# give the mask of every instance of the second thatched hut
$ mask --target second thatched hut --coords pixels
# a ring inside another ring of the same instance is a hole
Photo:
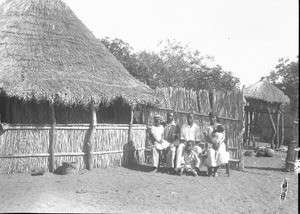
[[[270,144],[271,148],[278,148],[281,144],[283,140],[284,134],[284,130],[283,107],[290,102],[289,97],[285,95],[282,91],[272,84],[265,78],[263,77],[260,81],[244,89],[244,96],[247,102],[245,109],[245,139],[248,143],[253,142],[255,143],[255,137],[258,137],[258,142],[263,135],[264,127],[259,123],[259,119],[263,115],[267,115],[271,125],[273,133],[272,134],[268,141]]]

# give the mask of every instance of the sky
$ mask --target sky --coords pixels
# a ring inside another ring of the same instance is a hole
[[[167,39],[174,40],[189,45],[192,49],[200,51],[202,55],[210,55],[214,57],[215,63],[221,65],[225,71],[231,71],[235,77],[240,78],[241,84],[247,86],[256,82],[274,70],[279,58],[288,58],[292,61],[296,61],[299,54],[299,5],[297,0],[179,0],[63,0],[86,26],[90,29],[97,38],[101,39],[105,37],[121,39],[132,47],[135,52],[144,50],[155,51],[159,42]]]

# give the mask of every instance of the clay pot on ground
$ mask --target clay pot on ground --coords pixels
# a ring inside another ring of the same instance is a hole
[[[275,151],[273,149],[269,148],[268,147],[265,151],[266,156],[269,157],[273,157],[275,155]]]
[[[78,170],[77,163],[75,162],[67,163],[69,162],[64,162],[63,161],[62,166],[57,167],[53,173],[56,174],[61,175],[65,175],[74,174],[78,172]]]

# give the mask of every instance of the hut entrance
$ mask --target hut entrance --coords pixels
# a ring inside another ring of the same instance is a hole
[[[260,81],[244,89],[244,96],[248,104],[245,107],[245,146],[251,146],[255,147],[257,146],[255,142],[261,140],[260,137],[263,133],[263,128],[259,122],[259,118],[263,114],[267,115],[266,121],[270,121],[272,129],[272,133],[270,138],[268,139],[268,143],[270,143],[271,148],[278,148],[282,144],[284,136],[284,130],[283,107],[291,101],[284,93],[275,86],[269,83],[267,79],[263,77]],[[282,127],[280,130],[280,126]]]
[[[277,148],[283,143],[284,139],[284,124],[283,113],[280,109],[280,106],[258,105],[257,102],[255,104],[250,101],[246,107],[245,105],[245,133],[244,146],[249,147],[257,147],[261,146],[260,142],[266,143],[270,143],[270,146]],[[271,127],[271,132],[266,128]]]
[[[8,121],[9,113],[9,109],[7,105],[8,105],[8,98],[5,96],[0,94],[0,123],[7,123]]]

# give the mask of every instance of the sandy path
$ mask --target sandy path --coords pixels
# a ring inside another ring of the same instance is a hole
[[[74,175],[63,176],[46,173],[42,176],[32,176],[28,174],[0,175],[1,190],[0,195],[0,212],[76,212],[133,213],[257,213],[298,213],[298,178],[296,174],[280,171],[284,164],[281,160],[286,155],[278,152],[274,158],[264,158],[248,157],[245,161],[246,167],[244,171],[231,170],[230,178],[226,176],[225,169],[221,169],[219,178],[201,176],[197,177],[168,175],[164,173],[156,173],[146,172],[145,168],[128,169],[124,168],[116,168],[100,169],[89,172],[84,171]],[[289,181],[289,192],[285,202],[279,204],[280,184],[286,176]]]

